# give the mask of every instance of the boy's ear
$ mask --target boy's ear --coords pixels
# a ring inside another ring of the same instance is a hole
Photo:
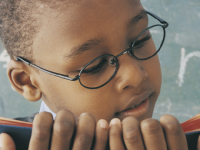
[[[42,92],[38,88],[34,86],[34,82],[30,75],[30,68],[29,68],[22,62],[21,62],[14,60],[11,59],[9,63],[8,64],[7,70],[7,74],[11,84],[15,90],[19,93],[26,99],[30,101],[36,101],[40,99],[42,95]]]

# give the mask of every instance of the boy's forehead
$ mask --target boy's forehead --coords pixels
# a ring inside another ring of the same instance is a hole
[[[139,0],[84,0],[78,1],[76,0],[71,3],[67,3],[70,4],[63,7],[63,8],[58,10],[54,9],[49,9],[44,15],[42,27],[41,27],[35,42],[38,50],[41,49],[45,49],[49,46],[48,50],[54,47],[57,43],[56,41],[50,42],[52,37],[55,39],[59,39],[58,42],[65,43],[73,43],[71,39],[77,39],[84,35],[84,39],[90,39],[90,36],[96,38],[96,33],[89,33],[85,29],[88,29],[88,25],[91,31],[98,26],[102,25],[102,23],[106,24],[106,21],[115,23],[116,20],[119,20],[119,18],[126,18],[128,13],[130,19],[140,13],[143,8],[142,7]],[[63,49],[72,49],[72,47],[64,47]],[[60,38],[62,34],[64,38]],[[53,48],[58,50],[58,47]],[[106,28],[104,26],[104,31]],[[84,34],[84,29],[86,32]],[[59,44],[62,45],[64,44]]]
[[[103,12],[107,13],[108,16],[110,14],[112,12],[117,14],[118,13],[123,10],[124,12],[127,8],[127,6],[131,7],[133,10],[137,11],[138,6],[141,5],[140,0],[94,0],[77,0],[71,1],[73,0],[66,0],[70,2],[68,3],[67,3],[60,9],[53,9],[56,10],[48,13],[52,13],[52,17],[59,17],[67,21],[72,20],[76,21],[80,20],[80,19],[85,17],[89,19],[91,18],[89,17],[95,16],[101,14],[103,18],[104,17],[102,12]],[[141,9],[141,8],[142,7],[138,8]],[[110,13],[108,13],[106,12],[110,12]]]
[[[66,4],[72,4],[77,5],[81,6],[79,5],[86,7],[91,7],[93,4],[93,6],[96,5],[108,5],[112,4],[112,5],[116,3],[125,2],[127,2],[131,4],[136,4],[140,3],[140,0],[94,0],[96,1],[92,0],[80,0],[82,1],[78,0],[64,0]]]

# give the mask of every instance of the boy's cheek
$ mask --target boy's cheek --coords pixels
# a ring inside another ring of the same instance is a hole
[[[112,118],[114,110],[114,105],[108,103],[108,100],[106,103],[107,98],[101,94],[99,95],[93,94],[90,90],[90,94],[86,92],[75,90],[71,91],[66,89],[68,88],[61,85],[62,89],[61,89],[51,86],[47,92],[42,98],[43,100],[53,112],[57,113],[59,110],[64,109],[70,110],[75,116],[77,118],[82,114],[80,113],[86,112],[90,113],[95,116],[96,120],[103,119],[109,120]],[[71,88],[74,89],[78,89],[76,88]],[[64,91],[62,90],[65,89]]]
[[[146,68],[147,71],[148,69],[148,73],[149,79],[151,83],[152,84],[153,84],[156,94],[159,95],[160,93],[161,86],[162,80],[162,75],[160,63],[159,58],[157,55],[152,58],[148,60],[147,61],[149,62],[145,62],[149,65]]]

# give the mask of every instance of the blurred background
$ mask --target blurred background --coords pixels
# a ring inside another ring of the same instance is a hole
[[[199,113],[200,113],[200,0],[140,0],[145,8],[145,9],[159,16],[168,22],[170,26],[165,30],[167,30],[167,34],[165,42],[163,47],[159,53],[163,77],[161,93],[156,105],[154,113],[153,118],[159,119],[161,115],[167,114],[171,114],[178,118],[179,121],[181,122],[185,121]],[[0,116],[5,117],[11,118],[27,116],[31,114],[39,111],[41,101],[35,102],[30,102],[26,100],[16,92],[12,88],[7,78],[6,69],[9,58],[4,48],[2,43],[0,43]]]

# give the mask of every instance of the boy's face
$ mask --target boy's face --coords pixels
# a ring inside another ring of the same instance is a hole
[[[42,22],[41,27],[33,43],[35,64],[48,70],[67,75],[80,69],[90,61],[99,56],[106,54],[116,55],[128,48],[138,34],[143,30],[148,27],[148,20],[147,15],[142,14],[143,8],[139,0],[88,0],[84,0],[72,3],[67,6],[59,10],[55,10],[45,9],[45,13]],[[67,109],[73,112],[77,118],[81,113],[86,112],[93,114],[97,120],[102,119],[109,121],[115,117],[121,120],[128,116],[133,116],[141,120],[151,117],[155,104],[160,92],[161,80],[161,73],[159,60],[157,55],[150,59],[144,61],[140,61],[127,54],[118,57],[119,63],[119,67],[116,75],[109,83],[101,88],[92,90],[85,88],[77,81],[71,81],[52,76],[40,71],[33,71],[32,77],[36,79],[35,86],[41,90],[42,94],[42,98],[52,111],[57,112],[62,109]],[[82,45],[89,42],[91,44],[85,45],[80,53],[74,53]],[[133,18],[141,14],[142,17]],[[154,49],[154,46],[150,46],[149,49]],[[136,106],[136,108],[129,110],[128,109]],[[153,43],[152,38],[149,42]]]

